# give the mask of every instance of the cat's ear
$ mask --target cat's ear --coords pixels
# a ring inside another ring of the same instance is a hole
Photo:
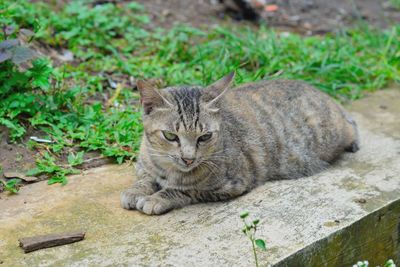
[[[140,101],[143,107],[144,111],[146,115],[150,114],[153,110],[157,108],[161,108],[173,105],[164,98],[152,84],[146,81],[140,80],[138,81],[137,82],[137,88],[139,89],[140,95]]]
[[[207,87],[203,89],[203,101],[206,102],[206,107],[210,107],[220,99],[224,94],[230,86],[234,80],[235,72],[232,72],[227,75],[212,84]]]

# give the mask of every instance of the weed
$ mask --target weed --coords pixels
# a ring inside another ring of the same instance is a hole
[[[3,25],[3,30],[2,41],[0,40],[0,82],[1,86],[0,95],[1,100],[0,111],[0,124],[5,125],[10,131],[11,138],[15,139],[23,136],[25,132],[25,128],[21,124],[20,119],[17,117],[22,114],[28,114],[32,115],[38,112],[40,107],[33,103],[38,99],[33,92],[36,89],[46,90],[49,86],[49,77],[51,73],[51,69],[45,60],[41,59],[33,60],[32,65],[25,70],[26,64],[32,60],[37,56],[36,52],[20,42],[17,37],[21,31],[12,26],[7,26]]]
[[[252,248],[255,262],[255,266],[259,266],[256,247],[264,251],[266,250],[266,245],[264,240],[260,239],[256,239],[257,224],[258,225],[260,221],[259,219],[252,220],[250,223],[245,219],[249,216],[249,212],[245,211],[240,214],[240,218],[243,220],[244,226],[242,229],[242,231],[249,239],[252,245]]]
[[[68,156],[68,160],[69,164],[66,166],[61,166],[56,163],[56,158],[46,151],[43,156],[36,161],[36,168],[29,170],[27,173],[28,176],[34,176],[42,174],[46,174],[50,175],[50,179],[48,180],[48,184],[60,183],[64,186],[67,182],[66,176],[70,174],[75,174],[79,173],[79,170],[73,168],[73,166],[83,163],[82,162],[83,153],[71,154]]]
[[[396,9],[400,9],[400,0],[391,0],[389,1],[392,7]]]
[[[76,166],[82,164],[83,162],[84,151],[81,151],[77,153],[70,153],[67,158],[68,160],[68,164],[71,166]]]
[[[392,259],[388,260],[385,264],[384,267],[396,267],[396,265]]]
[[[19,189],[19,185],[21,181],[20,179],[11,179],[7,181],[6,182],[1,180],[0,181],[2,183],[3,187],[4,190],[10,192],[11,194],[15,194],[18,193]]]
[[[352,266],[355,267],[367,267],[369,266],[369,262],[367,261],[358,261],[357,263]],[[389,259],[391,260],[389,260],[382,266],[385,267],[396,267],[396,265],[393,260]]]

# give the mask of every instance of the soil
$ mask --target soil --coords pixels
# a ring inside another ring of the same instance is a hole
[[[8,132],[6,127],[0,125],[0,158],[1,166],[3,171],[10,171],[23,172],[31,168],[35,168],[35,156],[37,153],[37,151],[32,151],[27,148],[26,143],[27,142],[26,137],[21,143],[15,144],[10,141],[8,137]],[[2,178],[2,172],[0,172],[0,178]]]
[[[269,5],[275,4],[279,8],[275,11],[266,12],[266,5],[259,5],[260,21],[265,23],[269,26],[307,34],[318,34],[335,31],[342,27],[351,26],[361,23],[363,23],[380,28],[386,28],[396,23],[400,23],[400,10],[393,7],[389,1],[363,0],[337,0],[333,1],[325,0],[302,0],[266,1],[258,0],[260,3],[265,2]],[[167,28],[179,23],[186,24],[197,27],[209,27],[217,24],[241,21],[241,16],[227,8],[217,0],[137,0],[146,7],[147,11],[151,14],[151,27],[158,27]],[[224,0],[226,4],[230,0]]]
[[[321,34],[334,31],[347,26],[353,26],[362,22],[378,28],[387,28],[391,25],[400,23],[400,9],[393,8],[389,1],[363,0],[338,0],[334,1],[324,0],[295,0],[269,1],[257,0],[277,7],[276,11],[266,11],[266,5],[260,5],[258,10],[260,17],[259,22],[264,22],[270,27],[307,34]],[[243,20],[240,14],[233,12],[217,0],[136,0],[144,5],[151,18],[151,22],[147,27],[154,28],[158,27],[169,28],[176,24],[183,24],[203,28],[209,28],[215,25],[232,25],[247,24],[257,28],[257,23]],[[6,129],[0,126],[0,179],[4,179],[2,171],[12,171],[23,172],[35,166],[35,157],[40,151],[36,149],[30,150],[26,145],[31,135],[41,137],[41,132],[29,130],[22,142],[18,144],[11,143]],[[55,65],[62,64],[68,54],[68,51],[58,51],[44,44],[38,44],[40,52],[52,58]],[[110,162],[110,160],[102,158],[97,152],[85,154],[86,163],[80,168],[90,168]],[[60,155],[60,163],[66,163],[67,150]],[[70,57],[67,61],[74,61]],[[38,177],[42,180],[47,177]],[[224,0],[226,4],[230,0]]]
[[[47,151],[45,144],[44,146],[37,148],[29,148],[27,144],[31,136],[35,136],[40,138],[44,138],[44,134],[41,132],[36,130],[28,129],[24,138],[18,143],[12,143],[8,136],[8,131],[6,127],[0,125],[0,180],[5,178],[4,175],[5,172],[14,172],[24,174],[30,169],[35,167],[36,156]],[[114,162],[112,159],[101,156],[99,152],[93,151],[84,154],[84,163],[75,167],[78,169],[87,169],[100,166],[109,163]],[[69,150],[62,151],[58,156],[58,163],[61,165],[66,165],[69,152],[76,152],[74,148]],[[48,179],[48,176],[44,175],[40,175],[37,181]],[[18,178],[17,176],[12,178]],[[0,187],[0,193],[1,191],[1,185]]]

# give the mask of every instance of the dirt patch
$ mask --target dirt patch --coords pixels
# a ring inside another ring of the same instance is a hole
[[[221,10],[220,6],[209,1],[205,0],[142,0],[138,0],[138,2],[145,6],[148,13],[151,19],[151,26],[154,27],[169,28],[176,24],[187,24],[193,26],[200,27],[206,25],[211,25],[221,23],[221,21],[218,16],[218,12]]]
[[[286,29],[302,33],[313,34],[317,34],[335,31],[339,28],[363,23],[380,28],[385,28],[396,23],[400,23],[400,9],[396,9],[389,1],[363,0],[339,0],[335,1],[323,0],[296,0],[274,1],[265,1],[259,0],[260,3],[258,11],[260,15],[260,21],[264,21],[268,26]],[[226,8],[227,5],[230,0],[224,0],[225,4],[221,4],[219,0],[193,0],[189,1],[185,0],[139,0],[139,2],[145,6],[151,17],[151,26],[155,27],[168,28],[175,24],[180,23],[186,24],[197,27],[208,27],[216,24],[227,23],[240,20],[241,16]],[[267,11],[266,5],[277,5],[277,10],[273,11]]]
[[[47,151],[46,146],[38,148],[29,148],[28,143],[31,136],[43,137],[43,133],[39,131],[28,129],[24,138],[19,143],[13,143],[9,138],[7,127],[1,126],[0,127],[0,179],[4,179],[4,172],[15,172],[24,174],[29,170],[36,167],[35,161],[37,156]],[[102,165],[114,162],[114,160],[103,156],[98,152],[94,151],[85,153],[83,164],[76,166],[75,168],[84,170],[90,168],[102,166]],[[57,154],[57,163],[62,166],[68,164],[67,156],[71,152],[76,152],[76,149],[72,148],[68,150],[66,149]],[[48,179],[48,175],[39,175],[37,181]]]
[[[8,171],[14,171],[23,172],[31,168],[35,167],[35,157],[38,152],[31,150],[27,148],[27,138],[30,137],[24,138],[21,142],[17,144],[13,143],[9,140],[7,127],[0,126],[0,160],[1,164],[2,172],[0,172],[0,178],[3,178],[3,172]]]

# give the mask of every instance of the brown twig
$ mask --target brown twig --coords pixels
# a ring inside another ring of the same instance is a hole
[[[79,231],[81,232],[72,232],[68,233],[56,234],[43,235],[31,237],[27,237],[19,239],[20,246],[24,251],[26,253],[41,249],[68,244],[76,242],[83,240],[85,236],[85,232]]]

